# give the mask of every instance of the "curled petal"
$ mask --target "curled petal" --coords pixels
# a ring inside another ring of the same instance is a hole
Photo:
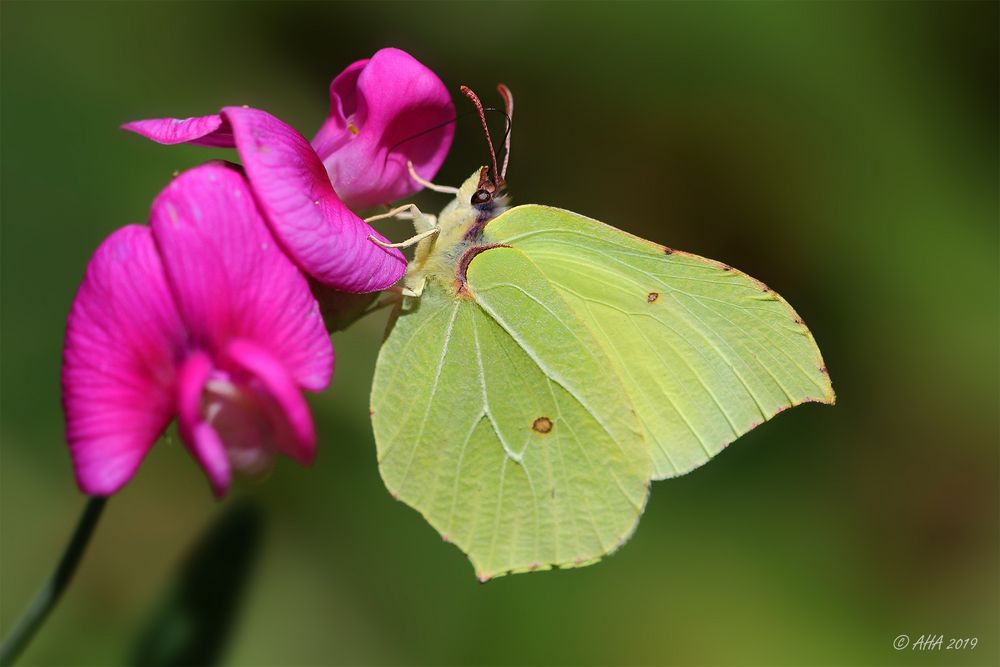
[[[69,314],[63,357],[62,381],[66,431],[78,483],[85,494],[110,495],[130,480],[145,455],[173,417],[177,362],[187,337],[171,297],[162,266],[148,227],[131,225],[114,232],[95,252]]]
[[[321,159],[330,155],[347,142],[356,134],[357,126],[352,124],[352,120],[356,120],[358,102],[357,89],[358,77],[371,60],[366,58],[351,64],[332,81],[330,87],[330,114],[313,140],[312,145]]]
[[[189,142],[204,145],[218,145],[226,137],[231,137],[239,152],[256,199],[281,244],[297,264],[321,283],[346,292],[361,293],[381,290],[395,283],[405,273],[406,261],[399,250],[381,248],[368,239],[369,235],[386,240],[349,209],[334,191],[323,164],[307,141],[291,127],[266,112],[251,108],[226,107],[220,115],[180,121],[165,119],[129,123],[122,127],[161,143]]]
[[[219,355],[234,337],[252,341],[268,351],[301,387],[319,391],[328,385],[333,367],[333,348],[306,279],[282,252],[259,213],[243,174],[234,166],[223,163],[209,163],[180,174],[154,201],[150,222],[179,309],[194,342],[214,355]]]
[[[205,387],[213,370],[211,359],[205,352],[195,351],[185,360],[179,375],[177,406],[178,406],[178,430],[188,449],[204,470],[217,497],[222,497],[230,485],[232,473],[228,458],[220,436],[202,415],[203,396]]]
[[[315,449],[315,434],[309,410],[299,388],[283,366],[264,348],[250,341],[237,339],[228,344],[216,365],[204,351],[195,351],[188,356],[180,370],[178,396],[179,432],[190,451],[205,471],[216,495],[221,498],[229,487],[234,471],[255,476],[269,469],[276,453],[283,453],[308,466],[312,463]]]
[[[122,129],[136,133],[158,143],[170,145],[184,143],[213,147],[231,148],[235,146],[234,139],[230,128],[219,114],[183,119],[165,118],[134,121],[121,125]]]
[[[420,190],[421,186],[410,177],[406,165],[408,160],[413,162],[416,172],[425,179],[432,179],[445,159],[454,135],[454,107],[446,87],[433,72],[404,51],[388,47],[379,51],[370,59],[354,63],[334,79],[330,87],[331,99],[330,115],[312,142],[329,173],[337,194],[353,208],[360,209],[406,197]]]
[[[257,393],[270,426],[272,443],[282,453],[293,458],[304,466],[311,465],[314,457],[316,438],[309,408],[301,392],[283,366],[264,348],[250,341],[236,339],[228,346],[222,362],[238,384],[251,386]]]

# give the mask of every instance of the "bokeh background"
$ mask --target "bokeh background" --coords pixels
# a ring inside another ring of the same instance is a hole
[[[463,555],[382,488],[366,404],[386,314],[374,315],[335,337],[337,368],[333,388],[312,400],[322,441],[311,471],[283,459],[265,483],[244,483],[220,506],[176,437],[158,444],[132,483],[111,501],[77,579],[22,663],[43,665],[121,664],[181,557],[212,518],[243,495],[264,507],[266,531],[226,660],[233,665],[388,664],[998,664],[998,86],[998,3],[549,4],[2,3],[2,302],[0,372],[0,632],[6,632],[53,564],[85,501],[75,487],[62,432],[58,371],[65,317],[91,251],[117,226],[146,219],[149,201],[175,172],[225,152],[155,146],[115,129],[129,118],[200,115],[234,103],[266,108],[311,136],[326,115],[328,80],[350,62],[389,44],[406,49],[435,70],[454,92],[464,82],[489,97],[497,80],[514,89],[517,107],[509,182],[515,200],[568,207],[653,240],[731,263],[779,290],[808,322],[825,355],[839,397],[836,407],[805,405],[761,426],[701,470],[656,485],[637,533],[626,547],[596,567],[506,577],[481,586]],[[459,123],[454,148],[437,180],[456,184],[486,159],[481,132],[472,118]],[[979,638],[972,651],[895,652],[890,642],[901,633]],[[428,211],[444,206],[444,197],[427,192],[416,199]],[[400,238],[409,230],[391,221],[382,227]]]

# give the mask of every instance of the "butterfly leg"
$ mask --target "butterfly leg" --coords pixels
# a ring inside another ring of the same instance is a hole
[[[386,295],[379,299],[365,310],[362,314],[362,316],[399,302],[405,297],[420,297],[426,284],[426,277],[422,277],[408,285],[402,286],[398,285],[390,287],[382,292]]]
[[[421,233],[430,229],[437,228],[437,217],[431,214],[422,213],[418,211],[417,215],[411,214],[401,214],[400,217],[404,219],[408,219],[413,221],[414,229],[416,233]]]
[[[434,227],[411,237],[399,243],[387,243],[380,240],[373,235],[369,235],[369,240],[383,248],[404,248],[409,247],[418,243],[422,240],[428,237],[439,233],[441,229]]]
[[[418,233],[402,242],[396,243],[387,243],[378,239],[374,235],[369,235],[369,240],[383,248],[405,248],[416,244],[428,237],[440,233],[435,216],[423,213],[413,204],[406,204],[381,214],[364,219],[366,223],[393,217],[403,219],[413,220],[415,229]]]
[[[411,284],[401,287],[401,293],[403,296],[414,297],[420,297],[424,289],[427,280],[426,276],[422,276]]]
[[[365,218],[363,222],[370,223],[376,221],[390,218],[409,219],[424,216],[414,204],[407,204],[392,209],[386,212]]]
[[[437,185],[419,176],[416,172],[411,161],[407,160],[407,168],[411,178],[422,186],[436,192],[456,195],[459,191],[459,188],[450,186]]]
[[[394,218],[413,221],[415,229],[418,233],[437,226],[437,219],[434,215],[421,212],[416,205],[411,203],[390,210],[385,213],[375,215],[364,219],[367,224],[376,221],[389,218]]]

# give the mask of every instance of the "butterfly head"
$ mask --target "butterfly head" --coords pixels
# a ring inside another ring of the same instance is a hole
[[[502,168],[498,167],[496,155],[485,116],[485,110],[478,96],[467,86],[461,86],[461,91],[473,103],[479,116],[490,153],[491,165],[482,167],[472,174],[460,187],[452,210],[469,211],[479,227],[506,210],[508,201],[505,176],[509,160],[511,127],[513,108],[513,98],[509,89],[500,83],[497,88],[504,100],[507,123],[504,141],[505,152]]]
[[[493,216],[498,215],[506,208],[508,197],[506,193],[506,184],[503,180],[498,181],[491,177],[490,167],[484,166],[475,172],[462,184],[456,197],[456,204],[463,208],[468,207],[477,213],[476,217]]]

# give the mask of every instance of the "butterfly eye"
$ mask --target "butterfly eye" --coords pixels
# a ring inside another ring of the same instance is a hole
[[[471,202],[473,205],[486,203],[493,197],[487,190],[483,189],[476,190],[471,199]]]

